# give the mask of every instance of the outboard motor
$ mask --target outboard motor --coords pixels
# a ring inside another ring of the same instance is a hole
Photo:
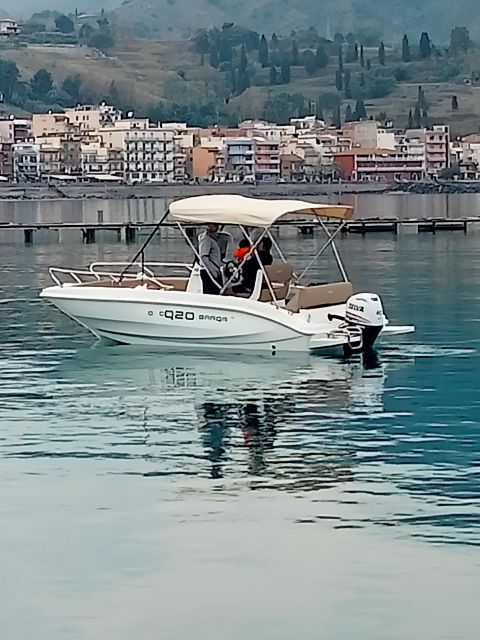
[[[362,332],[362,351],[367,351],[372,348],[380,332],[386,323],[386,319],[383,308],[382,301],[378,295],[369,293],[362,293],[351,296],[346,303],[345,321],[348,325],[352,325],[359,328]]]

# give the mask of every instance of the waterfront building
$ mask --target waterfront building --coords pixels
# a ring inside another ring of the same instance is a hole
[[[227,174],[232,179],[242,179],[248,176],[260,181],[272,181],[277,180],[280,176],[280,156],[279,143],[272,140],[268,140],[257,137],[243,138],[236,138],[226,139],[225,144],[225,165]]]
[[[335,161],[342,169],[344,179],[358,181],[378,181],[393,182],[397,180],[419,180],[423,178],[424,162],[416,156],[412,156],[404,152],[387,149],[354,148],[350,150],[334,154]]]
[[[194,178],[207,179],[216,182],[225,180],[225,138],[217,136],[209,135],[204,136],[200,134],[199,140],[192,150],[192,174]]]
[[[13,143],[12,149],[13,165],[13,180],[18,183],[35,182],[39,181],[40,177],[40,145],[28,142]]]
[[[17,35],[21,32],[21,28],[16,21],[12,19],[5,18],[0,20],[0,40],[6,40],[11,38]]]

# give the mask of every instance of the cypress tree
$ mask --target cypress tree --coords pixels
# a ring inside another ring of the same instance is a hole
[[[364,88],[366,83],[365,80],[365,75],[362,71],[360,74],[359,81],[360,87]]]
[[[354,53],[353,58],[354,56],[354,61],[358,61],[359,57],[359,52],[358,45],[355,41],[354,48]]]
[[[371,61],[372,60],[368,59],[366,61],[366,67],[367,71],[370,71],[371,69]]]
[[[414,112],[414,117],[415,127],[417,128],[421,128],[421,114],[419,106],[418,107],[418,103],[415,107]]]
[[[355,120],[359,120],[364,119],[367,117],[366,109],[365,108],[364,101],[361,99],[357,99],[355,108],[354,115]]]
[[[417,103],[419,107],[419,109],[423,111],[428,109],[428,104],[425,95],[421,85],[418,88],[418,94]]]
[[[360,63],[363,68],[365,66],[364,49],[363,43],[360,47]]]
[[[427,58],[431,56],[432,51],[431,46],[431,42],[429,36],[427,32],[422,32],[419,45],[420,52],[421,58]]]
[[[341,74],[344,70],[343,58],[343,54],[341,49],[338,56],[338,68]]]
[[[298,48],[295,40],[293,40],[292,45],[292,51],[291,60],[292,60],[291,64],[294,66],[298,66],[299,64],[299,57]]]
[[[268,66],[269,59],[268,44],[265,34],[262,34],[259,45],[259,61],[263,68],[264,67]]]
[[[456,95],[455,95],[453,96],[452,97],[452,103],[451,101],[452,110],[455,111],[459,109],[458,99]]]
[[[402,45],[402,60],[405,62],[409,62],[411,59],[411,55],[410,51],[409,42],[407,35],[406,34],[403,36]]]
[[[319,96],[316,103],[316,117],[320,120],[324,120],[323,107],[322,100],[321,96]]]
[[[414,125],[412,110],[410,109],[408,117],[408,121],[407,128],[409,129],[413,129]]]
[[[282,83],[287,84],[290,82],[291,75],[290,66],[288,60],[284,60],[281,65],[281,79]]]
[[[317,70],[325,68],[328,64],[328,56],[324,48],[320,45],[316,49],[315,60]]]
[[[276,68],[274,65],[271,65],[270,70],[270,84],[272,85],[276,85],[278,82],[278,76]]]
[[[274,34],[273,32],[271,40],[271,45],[273,49],[278,49],[278,38],[275,32]]]
[[[209,63],[213,68],[218,68],[219,64],[219,59],[217,46],[215,42],[212,42],[210,46]]]
[[[347,105],[346,110],[345,117],[345,121],[346,123],[354,121],[354,119],[351,107],[350,105]]]
[[[385,43],[381,42],[378,51],[378,56],[379,62],[381,66],[385,66],[386,59],[385,54],[385,49],[384,44]]]
[[[335,81],[335,85],[338,91],[341,92],[343,88],[343,77],[341,72],[339,70],[336,71]]]
[[[342,124],[341,119],[340,105],[339,103],[333,113],[333,124],[335,128],[340,129]]]
[[[347,69],[344,74],[344,90],[345,98],[347,99],[351,99],[351,86],[350,88],[351,75],[350,71]]]

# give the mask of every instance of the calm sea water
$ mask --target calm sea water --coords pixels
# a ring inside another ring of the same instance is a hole
[[[52,264],[83,266],[94,260],[121,259],[132,253],[122,245],[38,244],[32,247],[4,243],[1,248],[0,311],[0,622],[2,639],[161,640],[327,639],[332,640],[472,640],[478,637],[480,621],[480,393],[480,273],[479,234],[344,238],[339,242],[353,281],[361,289],[379,291],[392,321],[417,324],[415,336],[382,348],[376,361],[342,361],[308,357],[194,357],[96,345],[90,335],[36,297],[48,282],[47,267]],[[286,239],[284,249],[300,263],[308,261],[320,239]],[[182,257],[183,245],[168,239],[151,247],[156,258]],[[321,263],[315,276],[324,277],[330,269]]]

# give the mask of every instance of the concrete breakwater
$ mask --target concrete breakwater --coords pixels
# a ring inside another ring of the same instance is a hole
[[[157,199],[162,198],[173,199],[184,197],[217,193],[230,194],[240,194],[253,197],[285,197],[336,196],[347,194],[383,194],[391,190],[392,185],[369,183],[306,183],[249,185],[230,183],[204,183],[193,185],[137,185],[133,186],[104,184],[50,185],[29,185],[1,184],[0,189],[0,200],[24,199],[30,200],[77,199],[112,199],[116,200],[127,199]]]

